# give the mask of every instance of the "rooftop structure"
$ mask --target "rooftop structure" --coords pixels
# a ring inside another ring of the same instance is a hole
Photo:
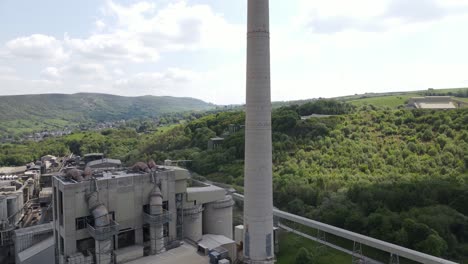
[[[104,158],[102,159],[94,160],[87,163],[86,166],[86,167],[90,167],[92,169],[113,169],[120,168],[122,165],[121,161],[117,159],[114,159]]]
[[[215,138],[210,138],[208,141],[208,149],[211,150],[215,149],[221,146],[221,145],[224,141],[224,138],[220,137],[213,137]]]
[[[456,109],[458,104],[449,96],[428,96],[424,97],[416,97],[410,98],[409,102],[408,103],[409,106],[418,109]]]

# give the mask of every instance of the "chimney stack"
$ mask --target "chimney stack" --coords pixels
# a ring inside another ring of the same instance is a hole
[[[273,263],[274,259],[273,234],[273,210],[272,187],[272,147],[271,114],[270,67],[269,13],[269,0],[248,0],[247,63],[246,90],[246,120],[245,143],[244,210],[244,263],[266,264]]]

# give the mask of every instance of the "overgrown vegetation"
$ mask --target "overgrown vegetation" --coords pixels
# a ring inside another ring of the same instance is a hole
[[[300,106],[286,106],[275,110],[272,116],[274,176],[274,200],[276,207],[330,224],[438,256],[460,261],[468,260],[468,121],[468,109],[441,111],[396,109],[392,110],[378,108],[371,105],[356,108],[346,103],[331,101],[316,101]],[[241,126],[244,122],[244,112],[223,112],[206,116],[161,132],[157,131],[150,134],[138,134],[135,128],[97,132],[77,133],[63,138],[36,143],[28,142],[21,145],[3,145],[0,150],[0,163],[6,165],[21,164],[45,154],[63,154],[69,151],[80,154],[88,152],[104,152],[110,157],[119,158],[129,165],[136,161],[152,158],[160,162],[166,159],[184,159],[193,160],[189,168],[211,180],[232,184],[242,192],[243,177],[244,134]],[[207,150],[207,142],[211,137],[224,134],[225,138],[221,148]],[[330,117],[301,120],[300,115],[309,115],[310,111],[303,112],[304,108],[324,114],[340,114]]]

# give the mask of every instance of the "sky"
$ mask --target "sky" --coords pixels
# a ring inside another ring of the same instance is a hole
[[[132,96],[146,95],[192,97],[218,104],[240,104],[245,102],[246,0],[85,0],[75,1],[53,0],[0,0],[0,95],[93,92]],[[468,87],[468,0],[270,0],[272,100],[280,101],[349,95],[359,93],[416,90],[431,88]]]

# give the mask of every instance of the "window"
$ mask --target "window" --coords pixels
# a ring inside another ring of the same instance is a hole
[[[118,234],[118,248],[124,248],[130,246],[135,245],[135,230],[127,230],[129,231],[122,232]]]
[[[57,198],[57,189],[55,186],[53,189],[53,208],[54,220],[57,220],[57,200],[56,202]]]
[[[58,195],[59,201],[59,205],[58,203],[59,209],[59,221],[61,226],[63,226],[63,192],[59,190],[59,197]]]
[[[79,230],[87,228],[87,224],[94,226],[94,217],[91,215],[87,215],[89,216],[80,217],[75,219],[75,230]],[[115,220],[115,213],[113,212],[109,212],[108,214],[110,217],[110,219]]]
[[[169,223],[165,223],[163,226],[163,237],[169,237]]]
[[[150,229],[149,225],[144,225],[143,228],[143,242],[149,242],[151,240],[150,235]]]
[[[64,255],[64,240],[62,236],[60,236],[60,254],[63,255]]]
[[[87,225],[88,223],[92,224],[93,220],[94,220],[92,216],[86,216],[84,217],[80,217],[75,219],[75,222],[76,230],[79,230],[87,228]]]
[[[84,239],[78,240],[76,242],[77,251],[79,252],[83,252],[90,249],[90,250],[94,250],[95,246],[95,240],[92,238],[88,238]]]

